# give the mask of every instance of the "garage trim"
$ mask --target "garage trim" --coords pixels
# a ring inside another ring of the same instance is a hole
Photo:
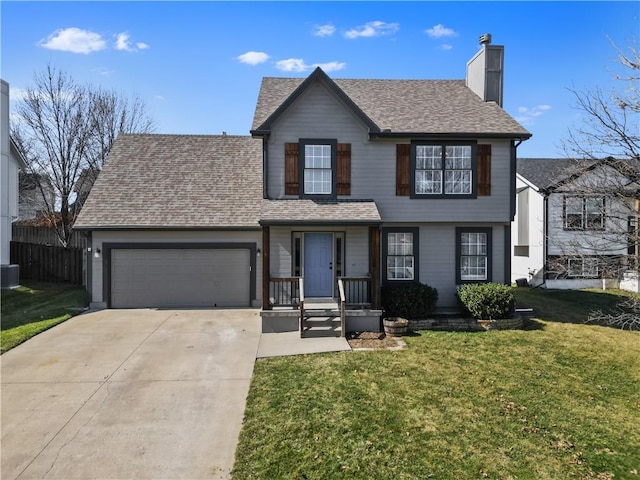
[[[191,242],[187,243],[162,243],[126,242],[124,243],[103,243],[102,248],[103,270],[103,300],[106,301],[107,308],[111,308],[111,260],[112,250],[116,249],[221,249],[245,249],[249,250],[250,267],[250,301],[256,300],[256,261],[257,243],[234,243],[232,242],[220,243]]]

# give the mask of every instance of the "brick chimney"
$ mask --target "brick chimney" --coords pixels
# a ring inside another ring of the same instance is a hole
[[[491,34],[484,34],[480,36],[479,41],[481,48],[467,63],[466,74],[466,85],[484,101],[488,102],[493,101],[502,107],[503,103],[503,76],[504,54],[504,46],[491,45]]]

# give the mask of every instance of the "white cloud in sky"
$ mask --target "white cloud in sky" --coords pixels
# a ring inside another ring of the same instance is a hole
[[[347,67],[345,62],[339,62],[333,61],[333,62],[314,64],[313,63],[313,68],[318,67],[320,67],[323,71],[327,72],[338,71],[343,69]]]
[[[517,111],[519,115],[514,119],[518,122],[522,124],[531,124],[538,117],[539,117],[552,108],[550,105],[543,104],[532,107],[526,107],[522,106],[518,107]]]
[[[139,42],[132,44],[129,33],[123,32],[116,35],[116,41],[114,46],[116,50],[130,52],[135,52],[141,50],[148,49],[149,45],[143,42]]]
[[[26,98],[27,91],[24,89],[16,87],[10,86],[10,90],[9,94],[12,101],[17,100],[22,100]]]
[[[164,101],[165,99],[165,97],[161,95],[155,95],[155,99],[160,101]]]
[[[322,63],[306,64],[303,59],[297,58],[292,58],[284,60],[276,62],[276,68],[282,71],[291,72],[303,72],[319,67],[326,72],[337,71],[346,68],[346,62],[337,62],[337,61]]]
[[[399,29],[399,23],[388,23],[380,21],[371,21],[362,26],[359,26],[346,32],[344,37],[351,39],[362,37],[375,37],[395,34]]]
[[[335,32],[336,28],[332,25],[330,24],[327,24],[323,25],[317,26],[314,28],[313,35],[315,36],[324,37],[328,36],[332,36]]]
[[[452,45],[448,44],[442,44],[439,48],[446,51],[450,50],[454,47]]]
[[[86,30],[83,30],[72,26],[71,28],[61,29],[54,32],[45,39],[39,40],[38,45],[44,48],[69,52],[87,54],[105,49],[107,45],[105,41],[100,34]]]
[[[441,24],[438,24],[424,31],[429,37],[434,38],[453,37],[458,35],[454,30],[445,26]]]
[[[269,55],[263,52],[249,51],[235,58],[240,62],[250,65],[257,65],[266,62],[270,57]]]
[[[303,59],[293,58],[282,60],[276,62],[276,68],[283,71],[292,72],[302,72],[312,67],[305,64]]]

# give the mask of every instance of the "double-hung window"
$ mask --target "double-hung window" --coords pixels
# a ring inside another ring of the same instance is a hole
[[[305,139],[300,141],[300,182],[302,186],[302,196],[309,198],[336,198],[336,150],[337,144],[336,140],[310,139]]]
[[[564,211],[563,226],[565,230],[604,230],[605,226],[605,199],[603,197],[564,196]]]
[[[468,198],[476,195],[476,190],[474,178],[477,169],[476,144],[439,144],[413,143],[412,147],[413,185],[412,194],[413,198],[432,198],[436,197],[453,198]]]
[[[417,267],[418,263],[418,228],[392,228],[383,230],[383,256],[385,260],[386,273],[384,279],[385,284],[398,281],[418,281]]]
[[[456,276],[457,283],[491,281],[491,265],[492,237],[490,228],[456,228],[457,243],[456,247],[457,253],[456,259],[457,271]]]

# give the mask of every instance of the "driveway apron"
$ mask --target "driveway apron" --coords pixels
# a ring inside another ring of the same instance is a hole
[[[223,310],[107,310],[81,315],[35,337],[0,357],[2,378],[1,407],[1,479],[10,479],[224,479],[229,478],[260,338],[260,319],[257,309]]]

